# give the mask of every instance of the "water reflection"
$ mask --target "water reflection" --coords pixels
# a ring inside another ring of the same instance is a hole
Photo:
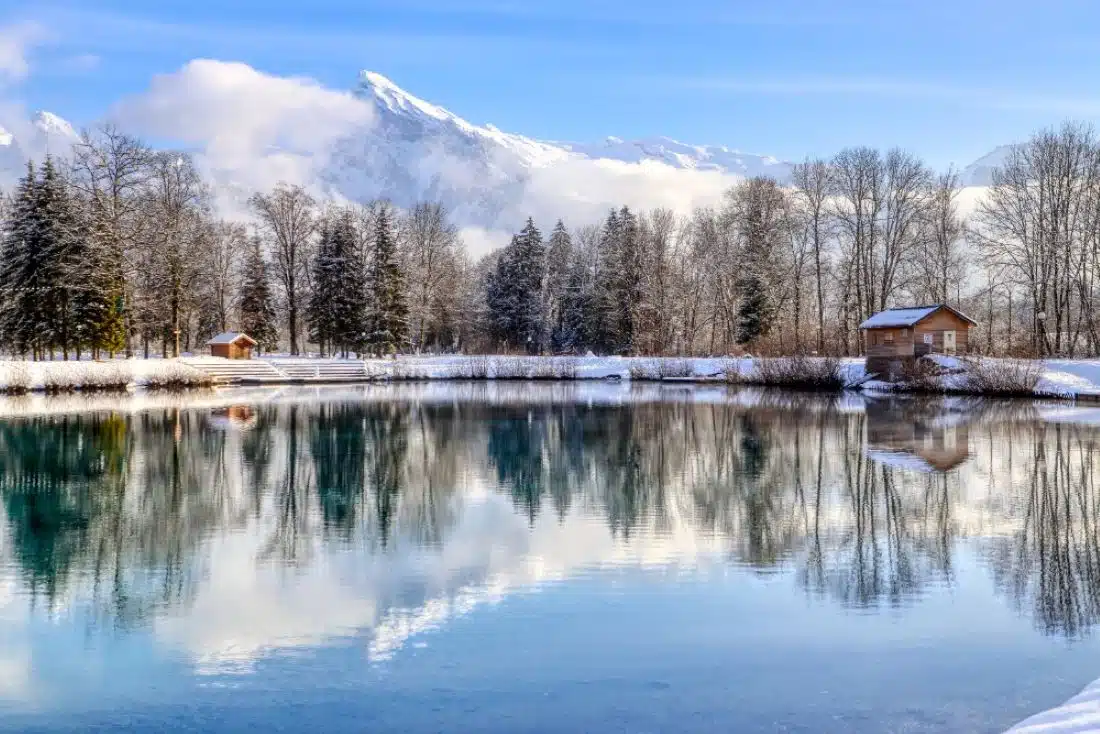
[[[273,647],[316,643],[335,635],[368,632],[373,656],[389,655],[411,634],[513,590],[611,564],[686,566],[733,563],[762,575],[788,571],[812,597],[858,609],[900,608],[919,602],[931,588],[952,584],[960,542],[976,542],[999,591],[1048,634],[1075,637],[1088,633],[1100,618],[1097,476],[1100,432],[1090,426],[1044,422],[1033,406],[912,400],[857,403],[769,392],[653,393],[617,388],[611,399],[587,397],[556,387],[422,389],[412,386],[312,393],[274,402],[255,400],[212,408],[9,418],[0,422],[0,470],[5,560],[32,605],[63,611],[87,609],[98,628],[152,627],[203,665],[247,661]]]

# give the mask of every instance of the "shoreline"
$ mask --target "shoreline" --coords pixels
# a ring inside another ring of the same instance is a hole
[[[1073,402],[1100,403],[1100,360],[1056,360],[1025,362],[1040,376],[1032,389],[981,390],[968,387],[959,379],[959,370],[920,384],[883,382],[866,373],[863,358],[826,359],[813,357],[790,358],[566,357],[486,356],[401,356],[394,359],[353,359],[265,356],[245,361],[211,357],[184,357],[179,359],[137,358],[102,361],[0,361],[0,395],[91,395],[183,391],[199,388],[240,387],[285,387],[396,384],[424,382],[595,382],[748,387],[788,389],[825,395],[851,393],[984,398],[1044,399]],[[785,369],[766,369],[780,364]]]

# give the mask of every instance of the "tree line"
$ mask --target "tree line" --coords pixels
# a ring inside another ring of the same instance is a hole
[[[988,353],[1091,355],[1100,353],[1100,142],[1090,127],[1069,123],[1013,147],[976,204],[966,204],[958,172],[938,173],[910,152],[859,147],[795,165],[789,186],[761,176],[741,181],[726,192],[720,204],[683,214],[664,209],[613,208],[602,223],[571,228],[559,219],[546,234],[530,218],[508,245],[479,259],[471,258],[445,208],[429,200],[402,211],[385,201],[339,204],[319,201],[301,187],[282,183],[247,197],[248,221],[228,221],[215,213],[210,187],[187,154],[156,150],[110,126],[84,133],[69,155],[32,164],[3,201],[0,261],[0,350],[29,358],[171,354],[198,350],[218,332],[236,329],[251,334],[264,350],[349,355],[427,352],[598,354],[862,353],[859,322],[880,309],[904,304],[949,303],[980,321],[970,344]]]

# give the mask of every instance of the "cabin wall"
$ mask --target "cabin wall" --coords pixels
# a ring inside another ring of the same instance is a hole
[[[917,344],[923,344],[925,334],[931,334],[933,338],[932,351],[936,353],[944,353],[944,344],[943,331],[954,330],[956,333],[956,354],[966,354],[969,350],[969,335],[970,323],[947,311],[941,311],[933,314],[916,325],[914,329]]]
[[[251,359],[252,353],[252,347],[247,345],[240,345],[234,343],[230,344],[215,344],[210,346],[211,355],[228,359]]]
[[[867,329],[865,353],[867,357],[878,358],[904,357],[913,356],[914,333],[912,329],[899,327],[897,328]],[[888,335],[892,337],[892,341],[887,340]]]

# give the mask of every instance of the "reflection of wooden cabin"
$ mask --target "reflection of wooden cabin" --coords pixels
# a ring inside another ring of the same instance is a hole
[[[210,422],[216,427],[228,430],[241,430],[253,427],[258,419],[254,411],[249,405],[236,405],[212,411]]]
[[[965,315],[945,304],[890,309],[875,314],[860,324],[860,329],[866,332],[866,365],[869,373],[885,376],[895,376],[915,363],[916,359],[927,354],[966,354],[969,349],[968,331],[977,323]]]
[[[237,332],[224,332],[214,337],[207,342],[212,356],[230,359],[251,359],[253,347],[258,343],[246,334]]]
[[[886,400],[871,402],[867,408],[867,455],[871,460],[901,469],[937,473],[947,472],[965,463],[970,458],[968,425],[958,415],[946,414],[934,409],[922,411],[916,406],[906,405],[903,401]]]

